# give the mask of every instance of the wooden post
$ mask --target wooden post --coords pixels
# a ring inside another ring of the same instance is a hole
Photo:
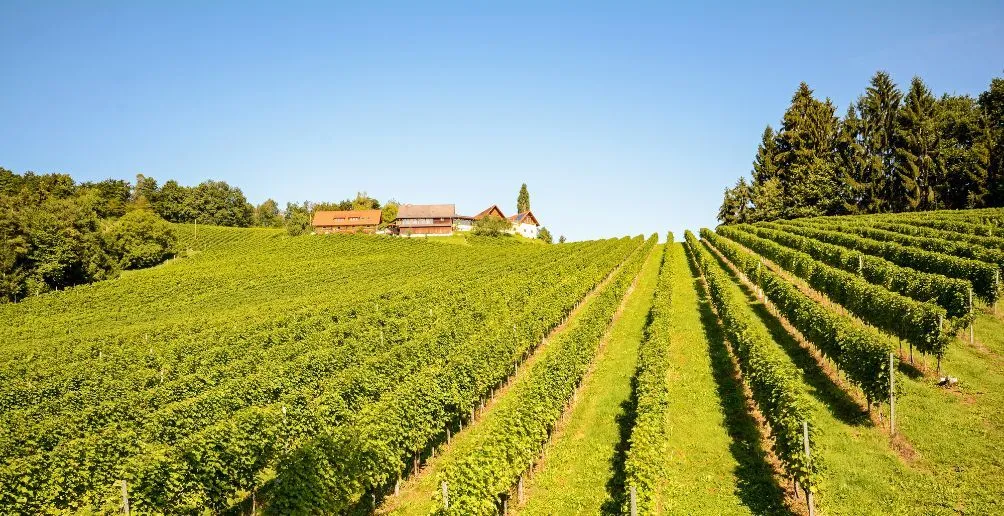
[[[444,480],[441,485],[444,509],[449,509],[448,485]]]
[[[638,516],[637,503],[637,492],[635,486],[631,486],[630,491],[630,516]]]
[[[859,275],[863,275],[863,255],[859,253]]]
[[[508,513],[508,507],[507,502],[508,502],[507,498],[503,498],[502,501],[502,514],[504,515]]]
[[[413,459],[413,475],[417,475],[419,472],[420,463],[419,456],[418,452],[414,452]]]
[[[446,429],[447,439],[447,444],[450,444],[451,440],[451,430],[449,426],[449,424]]]
[[[810,456],[810,449],[808,428],[807,421],[803,421],[803,438],[805,455],[807,464],[809,463]],[[809,516],[815,516],[813,495],[809,486],[803,486],[803,489],[806,493],[809,512]]]
[[[970,344],[974,346],[974,317],[972,317],[973,311],[972,287],[969,290],[969,306],[971,318],[970,325]]]
[[[398,477],[395,484],[394,493],[395,496],[399,494],[400,490],[400,484],[401,480],[400,473],[399,471]]]
[[[518,501],[521,506],[524,502],[524,482],[522,474],[518,479],[517,489]]]
[[[127,482],[124,478],[121,485],[123,502],[124,515],[128,516],[131,514],[128,492],[128,487]]]
[[[890,373],[889,384],[890,422],[890,434],[895,436],[895,401],[894,378],[895,373],[894,362],[894,354],[890,352],[889,357],[889,375]]]

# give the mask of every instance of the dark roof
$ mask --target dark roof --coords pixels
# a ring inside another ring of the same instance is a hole
[[[312,225],[316,227],[323,226],[344,226],[367,225],[378,225],[381,220],[381,210],[359,210],[337,211],[318,211],[314,213]]]
[[[540,226],[539,222],[530,210],[525,212],[522,212],[512,216],[508,217],[508,220],[514,223],[531,223]]]

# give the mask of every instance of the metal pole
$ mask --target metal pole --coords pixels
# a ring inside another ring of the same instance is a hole
[[[803,436],[804,448],[806,459],[806,464],[809,465],[810,453],[810,449],[808,427],[807,421],[803,421]],[[813,497],[810,486],[806,485],[802,487],[806,493],[809,512],[809,516],[814,516],[815,514]]]
[[[889,357],[889,375],[890,373],[889,384],[890,420],[890,434],[895,436],[895,401],[894,378],[895,371],[894,366],[894,353],[890,352]]]

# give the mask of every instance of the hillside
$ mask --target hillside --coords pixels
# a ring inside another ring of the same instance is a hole
[[[1004,243],[1004,209],[906,214],[827,217],[723,226],[664,245],[639,237],[554,245],[519,245],[516,240],[445,241],[355,235],[290,237],[280,230],[179,225],[180,256],[155,267],[0,307],[0,407],[0,513],[119,512],[126,497],[133,513],[199,513],[562,514],[630,513],[633,504],[640,514],[807,514],[806,486],[817,514],[986,514],[998,512],[1004,491],[1004,315],[999,308]]]

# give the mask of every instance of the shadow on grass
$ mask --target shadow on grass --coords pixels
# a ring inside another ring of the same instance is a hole
[[[803,380],[810,388],[807,392],[822,403],[834,417],[846,424],[858,426],[875,426],[859,403],[825,373],[816,359],[807,349],[801,346],[776,317],[772,315],[764,304],[758,301],[750,288],[741,282],[734,272],[716,255],[717,259],[725,271],[741,289],[750,301],[753,311],[768,330],[774,340],[791,359],[798,369],[803,372]]]
[[[739,464],[735,473],[738,480],[738,498],[755,514],[792,514],[785,502],[785,493],[778,483],[773,470],[767,460],[767,451],[762,447],[763,436],[758,423],[748,411],[745,395],[737,380],[738,372],[725,346],[724,336],[694,264],[692,257],[688,251],[688,261],[697,292],[701,319],[708,344],[708,350],[719,399],[725,418],[725,425],[731,439],[730,452]]]
[[[609,497],[601,508],[602,514],[614,515],[622,514],[622,507],[626,500],[626,472],[625,468],[630,436],[636,420],[637,396],[637,374],[631,380],[631,393],[628,399],[621,403],[621,411],[616,418],[619,431],[619,441],[615,449],[615,453],[611,460],[611,468],[612,474],[606,485],[606,489]]]

